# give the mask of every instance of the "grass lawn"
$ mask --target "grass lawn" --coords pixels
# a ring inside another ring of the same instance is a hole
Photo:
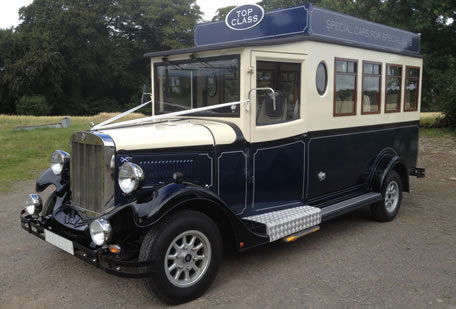
[[[94,116],[88,117],[71,117],[72,124],[70,128],[64,129],[39,129],[31,131],[14,131],[13,129],[18,126],[45,124],[58,122],[64,117],[44,117],[22,116],[12,116],[0,115],[0,192],[9,190],[14,182],[36,178],[41,172],[49,167],[50,155],[54,150],[59,149],[69,152],[70,146],[69,141],[72,134],[77,131],[90,129],[90,122],[99,123],[115,115],[105,113]],[[456,138],[456,131],[447,129],[421,128],[421,136],[436,137],[452,136]],[[421,125],[428,126],[433,123],[440,113],[422,113]],[[137,118],[143,116],[138,114],[133,114],[125,119]]]
[[[71,127],[64,129],[39,129],[31,131],[14,131],[13,129],[18,126],[34,125],[56,123],[60,121],[63,117],[44,117],[22,116],[14,116],[0,115],[0,192],[9,190],[12,184],[18,181],[36,178],[41,172],[49,167],[50,155],[54,150],[59,149],[69,152],[70,148],[69,140],[72,134],[77,131],[90,129],[90,122],[99,123],[115,115],[105,113],[96,116],[86,117],[71,117]],[[141,115],[136,114],[125,119],[129,119],[141,117]]]

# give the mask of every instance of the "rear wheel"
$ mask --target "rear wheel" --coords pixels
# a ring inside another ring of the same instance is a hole
[[[154,261],[155,271],[153,277],[145,279],[147,288],[162,300],[170,304],[178,304],[186,302],[201,296],[211,284],[215,278],[222,254],[222,241],[217,225],[208,217],[201,212],[186,210],[177,212],[163,221],[159,226],[152,228],[147,234],[142,244],[139,257],[140,261]]]
[[[376,220],[385,222],[393,220],[397,214],[400,208],[402,200],[402,182],[400,176],[395,170],[390,171],[385,180],[382,188],[382,192],[383,200],[371,206],[372,217]]]

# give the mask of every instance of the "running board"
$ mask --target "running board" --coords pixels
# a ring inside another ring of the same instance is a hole
[[[380,201],[383,199],[381,194],[374,192],[370,192],[335,204],[322,208],[322,221],[326,221],[354,210]]]
[[[282,239],[289,242],[308,234],[310,232],[314,232],[319,229],[318,225],[322,222],[336,217],[365,206],[383,200],[380,193],[371,192],[322,208],[307,206],[302,206],[260,214],[242,218],[246,220],[262,224],[266,229],[266,233],[269,237],[270,242]]]
[[[298,207],[275,211],[243,218],[247,220],[257,222],[265,225],[266,229],[266,233],[269,237],[271,243],[274,241],[318,225],[321,221],[321,209],[319,208],[308,206],[300,206]]]

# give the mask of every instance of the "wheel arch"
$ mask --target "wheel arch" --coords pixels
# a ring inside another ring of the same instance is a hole
[[[166,218],[180,210],[194,210],[203,213],[216,223],[223,237],[224,242],[228,241],[233,247],[240,251],[268,242],[269,238],[266,235],[258,234],[250,230],[240,217],[235,214],[224,201],[219,198],[215,193],[205,188],[193,184],[187,183],[179,184],[171,183],[155,191],[152,198],[148,201],[131,203],[110,214],[110,219],[116,220],[122,217],[125,211],[130,211],[133,217],[132,222],[134,229],[144,232],[162,223]],[[239,245],[242,241],[243,245]]]
[[[236,234],[236,223],[231,220],[227,220],[227,213],[220,207],[225,207],[219,204],[214,201],[208,199],[202,198],[194,198],[181,201],[172,206],[168,212],[161,218],[160,217],[159,222],[163,221],[166,218],[180,211],[185,210],[191,210],[200,212],[204,214],[210,218],[218,227],[224,242],[230,244],[229,249],[238,249],[238,237]]]
[[[407,169],[405,165],[401,162],[399,161],[394,164],[391,169],[397,172],[401,178],[402,184],[402,188],[404,192],[410,192],[409,178],[409,174]]]
[[[395,171],[400,175],[402,183],[402,190],[406,192],[410,192],[409,180],[409,176],[408,169],[406,165],[397,154],[390,153],[380,157],[379,162],[376,166],[374,170],[373,176],[370,185],[371,189],[377,192],[381,192],[385,178],[391,170]]]

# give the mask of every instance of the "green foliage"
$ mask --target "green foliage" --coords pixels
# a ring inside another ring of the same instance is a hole
[[[63,117],[8,116],[4,115],[0,115],[0,143],[1,147],[0,156],[0,194],[5,191],[9,190],[11,186],[19,181],[28,180],[36,177],[50,166],[50,155],[54,150],[59,149],[69,152],[71,151],[69,141],[72,134],[78,131],[85,130],[89,130],[91,122],[99,123],[116,115],[114,114],[101,114],[96,116],[84,117],[71,117],[71,127],[62,129],[40,129],[29,131],[14,131],[13,129],[18,126],[35,125],[50,123],[58,123]],[[131,114],[126,119],[137,119],[145,116],[138,114]]]
[[[144,53],[157,50],[186,47],[193,44],[193,25],[200,19],[201,13],[194,0],[133,0],[111,1],[73,0],[34,0],[30,5],[20,10],[21,24],[14,30],[0,30],[0,113],[16,113],[17,102],[21,96],[41,95],[45,97],[53,114],[93,114],[103,111],[119,111],[131,104],[139,104],[139,102],[129,102],[130,98],[139,96],[140,85],[150,82],[150,60],[143,57]]]
[[[234,6],[229,6],[225,7],[217,9],[216,14],[212,19],[212,21],[223,21],[226,17],[229,12],[234,8],[236,7]]]
[[[51,109],[47,102],[46,98],[43,96],[22,96],[19,100],[16,106],[16,110],[17,114],[22,115],[30,115],[43,116],[50,115]]]
[[[267,10],[288,7],[310,2],[318,6],[376,22],[414,32],[421,33],[422,37],[421,49],[424,59],[422,97],[422,111],[443,111],[445,116],[439,125],[456,127],[456,39],[456,6],[454,0],[368,0],[317,0],[311,1],[303,0],[263,0],[259,3]]]

